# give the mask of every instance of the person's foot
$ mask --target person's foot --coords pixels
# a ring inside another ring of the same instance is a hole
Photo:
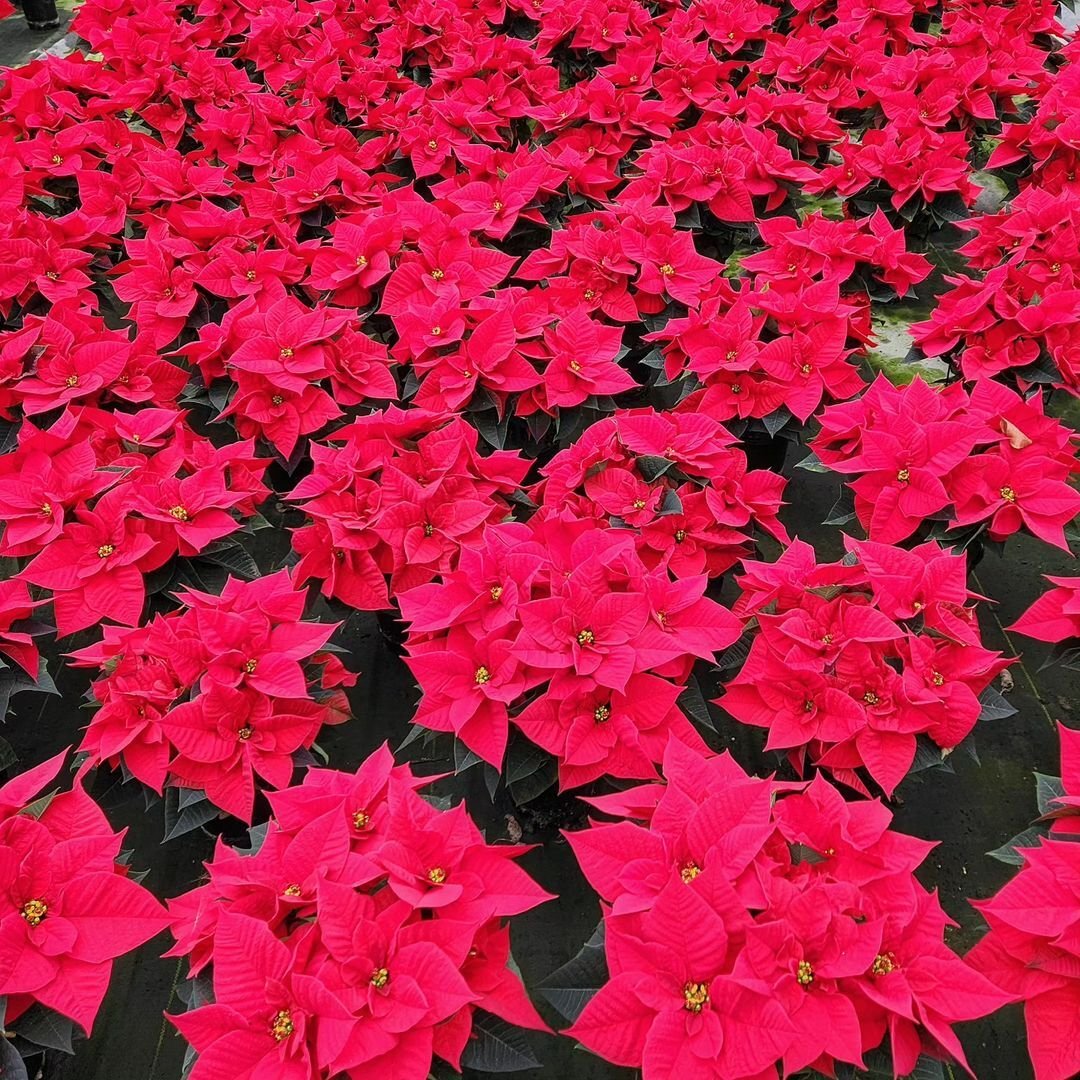
[[[38,32],[45,32],[59,28],[60,24],[59,18],[42,22],[29,21],[29,19],[27,24],[30,30]]]

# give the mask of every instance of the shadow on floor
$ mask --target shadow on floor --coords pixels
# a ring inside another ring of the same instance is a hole
[[[72,20],[75,5],[74,0],[58,0],[57,5],[61,21],[57,29],[44,32],[30,30],[21,11],[0,21],[0,69],[25,64],[41,52],[49,48],[64,37]],[[4,75],[0,70],[0,82]]]

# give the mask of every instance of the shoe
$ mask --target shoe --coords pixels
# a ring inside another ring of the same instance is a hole
[[[28,20],[27,25],[31,31],[40,32],[45,32],[58,29],[60,25],[60,21],[58,17],[57,19],[41,22],[34,22]]]

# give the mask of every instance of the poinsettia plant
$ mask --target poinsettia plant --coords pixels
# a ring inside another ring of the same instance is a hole
[[[890,830],[890,813],[877,801],[848,802],[820,775],[807,785],[750,777],[726,754],[712,757],[672,740],[663,763],[666,782],[591,800],[598,811],[618,819],[566,834],[583,871],[603,900],[603,951],[607,969],[594,995],[575,983],[582,968],[579,960],[548,978],[546,994],[574,1022],[567,1032],[588,1050],[615,1064],[641,1069],[644,1080],[690,1075],[762,1080],[808,1068],[833,1076],[842,1062],[863,1069],[865,1056],[888,1040],[894,1076],[910,1075],[923,1057],[966,1062],[952,1024],[990,1013],[1008,997],[946,946],[942,936],[951,920],[913,874],[934,845]],[[595,955],[589,988],[596,987]]]
[[[6,1076],[28,1075],[19,1057],[31,1058],[49,1048],[70,1050],[73,1033],[90,1034],[109,986],[114,960],[142,946],[170,924],[165,908],[130,874],[129,853],[121,850],[125,833],[115,831],[78,780],[68,789],[55,784],[67,757],[66,751],[20,774],[0,787],[0,1011],[3,1015],[4,1037],[0,1046],[0,1071]]]
[[[258,783],[277,789],[290,785],[297,765],[315,762],[310,753],[322,726],[345,721],[351,715],[344,689],[357,681],[327,645],[336,626],[303,619],[306,595],[284,570],[248,583],[230,578],[219,596],[188,589],[176,594],[183,607],[136,629],[107,628],[103,640],[71,655],[74,665],[96,669],[101,673],[90,689],[97,707],[79,747],[82,773],[101,764],[118,767],[159,795],[166,794],[166,832],[169,837],[206,823],[222,811],[251,824]]]
[[[810,445],[815,455],[803,464],[856,476],[848,484],[855,501],[848,514],[833,514],[839,523],[856,517],[871,540],[891,544],[934,534],[968,543],[983,531],[988,540],[1000,542],[1022,530],[1069,552],[1065,529],[1080,513],[1080,492],[1069,481],[1080,469],[1076,451],[1077,435],[1060,421],[1045,414],[1043,400],[1038,394],[1026,398],[998,383],[981,378],[969,392],[960,382],[936,389],[918,378],[906,386],[895,386],[881,375],[859,400],[825,409],[821,417],[821,430]]]
[[[363,417],[334,433],[331,445],[312,445],[313,469],[288,495],[312,522],[293,532],[293,547],[301,556],[295,572],[298,585],[316,578],[324,595],[361,610],[389,610],[390,598],[457,569],[463,549],[476,545],[485,525],[503,520],[509,513],[530,464],[515,452],[478,453],[478,433],[460,418],[418,409],[393,409]]]
[[[225,540],[256,520],[257,508],[269,492],[262,479],[268,462],[255,456],[251,442],[237,442],[217,449],[207,437],[194,433],[181,410],[149,408],[130,414],[70,405],[49,427],[39,428],[28,419],[19,427],[16,447],[0,457],[0,505],[5,513],[0,552],[25,562],[19,579],[49,591],[58,632],[64,637],[106,621],[135,627],[143,615],[147,594],[147,578],[179,555],[227,562]]]
[[[253,1079],[363,1077],[382,1072],[406,1080],[425,1080],[437,1059],[458,1070],[464,1065],[500,1073],[538,1065],[519,1029],[547,1030],[511,965],[508,919],[551,899],[514,861],[528,847],[487,844],[462,804],[441,809],[417,793],[433,779],[415,776],[408,766],[397,766],[385,744],[351,773],[313,768],[300,784],[271,794],[273,815],[245,851],[221,843],[206,866],[210,881],[169,902],[176,944],[168,955],[190,957],[190,1010],[171,1018],[197,1054],[189,1080],[200,1080],[238,1070]]]
[[[1074,669],[1080,659],[1080,577],[1046,575],[1046,579],[1053,587],[1044,592],[1012,625],[1011,629],[1027,637],[1051,644],[1052,649],[1047,662]]]
[[[1013,1001],[1023,1001],[1027,1033],[1027,1048],[1037,1080],[1067,1080],[1080,1070],[1080,1055],[1073,1037],[1080,994],[1078,955],[1071,930],[1080,917],[1080,831],[1080,732],[1059,724],[1062,776],[1058,778],[1036,774],[1040,822],[990,854],[1019,868],[1014,878],[990,899],[973,903],[990,928],[967,956],[969,963],[1006,992]]]
[[[457,569],[399,595],[410,665],[423,694],[414,722],[433,731],[453,732],[476,758],[499,770],[513,729],[556,759],[560,787],[576,787],[604,776],[650,779],[671,734],[700,746],[700,738],[676,702],[689,686],[696,660],[706,661],[738,640],[742,624],[709,594],[711,583],[752,547],[754,525],[787,540],[778,516],[785,480],[766,470],[747,471],[746,456],[717,420],[695,411],[664,414],[647,408],[623,411],[598,422],[543,467],[517,522],[488,525],[478,544],[462,549]],[[522,780],[517,760],[509,771]]]
[[[768,730],[766,749],[784,752],[801,776],[811,766],[825,769],[836,779],[867,795],[864,773],[889,797],[911,769],[940,763],[969,737],[980,718],[1005,717],[1015,712],[990,684],[1013,661],[983,647],[964,557],[929,541],[911,550],[844,537],[850,555],[840,562],[819,564],[811,546],[796,540],[773,564],[744,560],[735,612],[757,625],[749,643],[730,659],[741,667],[717,702],[736,720]]]
[[[1076,280],[1080,267],[1076,239],[1080,218],[1080,192],[1067,186],[1060,191],[1030,185],[999,212],[970,219],[961,226],[974,232],[974,237],[957,250],[971,268],[985,272],[983,278],[951,277],[952,288],[940,297],[929,319],[912,327],[914,342],[925,356],[947,356],[965,379],[1005,378],[1021,386],[1067,387],[1074,396],[1080,391],[1080,372],[1070,330],[1071,314],[1080,295]]]

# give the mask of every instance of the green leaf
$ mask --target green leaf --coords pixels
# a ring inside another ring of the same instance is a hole
[[[165,832],[163,843],[199,828],[220,815],[220,810],[203,794],[202,800],[190,801],[181,809],[178,788],[167,788],[165,792],[164,805]]]
[[[602,922],[577,955],[550,975],[540,983],[538,989],[541,995],[568,1021],[576,1021],[588,1002],[609,979],[604,948],[604,928]]]
[[[474,1015],[472,1033],[462,1056],[462,1064],[467,1068],[500,1075],[539,1067],[541,1063],[532,1052],[523,1030],[478,1008]]]
[[[1022,854],[1016,849],[1037,847],[1041,838],[1048,835],[1048,829],[1040,826],[1032,826],[1013,837],[1002,846],[986,853],[991,857],[1001,862],[1009,865],[1020,866],[1024,860]]]
[[[660,516],[683,513],[683,506],[681,500],[673,488],[665,491],[661,506],[658,512]]]
[[[1045,775],[1037,772],[1034,774],[1036,781],[1036,795],[1039,812],[1044,815],[1056,808],[1053,804],[1065,793],[1061,778]]]
[[[795,464],[795,467],[818,473],[828,473],[833,471],[823,464],[815,453],[812,451],[805,457]]]
[[[941,768],[952,771],[942,750],[928,738],[921,736],[917,740],[916,752],[909,773],[917,773],[932,768]]]
[[[942,1062],[923,1054],[917,1061],[915,1068],[904,1080],[945,1080],[945,1070]]]
[[[20,812],[36,819],[40,819],[58,793],[58,789],[41,796],[23,808]]]
[[[794,418],[786,406],[781,406],[779,409],[762,418],[762,422],[769,436],[775,438],[780,431]]]
[[[515,805],[521,806],[539,797],[557,782],[558,775],[556,758],[545,754],[545,760],[540,767],[519,780],[507,784],[508,790]]]
[[[1068,639],[1067,641],[1054,644],[1049,655],[1039,669],[1041,671],[1046,668],[1057,666],[1070,670],[1080,671],[1080,647],[1075,643],[1076,639]]]
[[[259,566],[249,552],[239,545],[234,543],[220,543],[211,546],[200,553],[198,558],[222,567],[231,573],[247,580],[258,578],[261,573]]]
[[[987,686],[979,696],[979,701],[983,708],[978,719],[982,721],[1004,719],[1017,714],[1018,710],[1009,703],[998,690],[991,686]]]
[[[838,526],[846,524],[856,517],[854,502],[854,495],[848,487],[844,486],[829,512],[823,524],[831,526]]]
[[[28,1074],[25,1063],[17,1050],[7,1038],[0,1038],[0,1075],[6,1080],[28,1080]]]
[[[503,450],[505,446],[509,419],[505,415],[500,419],[495,409],[486,409],[482,411],[470,412],[469,417],[480,434],[489,445],[498,450]]]
[[[756,623],[747,625],[741,637],[720,655],[716,661],[716,668],[723,673],[742,666],[749,654],[755,636],[754,629]]]
[[[209,402],[219,415],[226,409],[236,388],[236,384],[231,379],[215,380],[207,392]]]
[[[207,797],[205,793],[201,790],[193,788],[177,788],[177,797],[178,809],[183,810],[198,803],[206,801]]]
[[[34,1004],[20,1017],[15,1026],[18,1035],[34,1045],[60,1051],[69,1054],[73,1053],[72,1041],[74,1029],[74,1021],[38,1004]],[[7,1077],[7,1072],[2,1072],[0,1076]]]
[[[493,804],[501,781],[501,775],[500,771],[489,763],[485,762],[483,768],[483,773],[486,789]]]
[[[805,844],[797,843],[789,845],[793,864],[798,865],[805,864],[814,865],[825,861],[826,857]]]
[[[455,740],[454,745],[455,769],[455,773],[460,774],[472,767],[480,763],[482,759],[459,740]]]
[[[716,732],[716,728],[697,679],[692,675],[689,680],[686,687],[676,701],[684,713],[697,723],[711,731]]]
[[[1045,351],[1035,362],[1022,368],[1014,369],[1014,376],[1027,382],[1048,385],[1058,384],[1062,382],[1062,375],[1057,365]]]
[[[653,455],[646,455],[637,458],[636,462],[638,470],[643,478],[648,483],[652,483],[674,466],[675,463],[661,456]]]

